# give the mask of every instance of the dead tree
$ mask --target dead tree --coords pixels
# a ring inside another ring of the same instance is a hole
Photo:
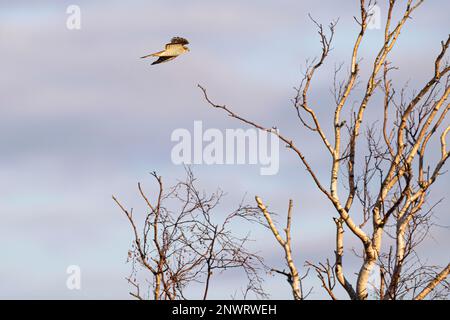
[[[334,87],[335,104],[330,115],[333,124],[330,138],[316,113],[316,109],[328,107],[317,101],[308,100],[311,85],[317,70],[323,67],[330,53],[336,22],[329,24],[328,33],[322,25],[313,20],[318,29],[322,50],[321,56],[308,65],[303,79],[293,100],[294,109],[301,125],[319,137],[324,147],[324,153],[330,158],[329,179],[326,183],[319,178],[318,169],[313,167],[295,141],[269,126],[264,126],[241,116],[225,105],[221,105],[212,101],[203,87],[199,86],[209,105],[246,124],[277,136],[300,160],[317,188],[335,208],[336,241],[334,263],[312,264],[330,297],[335,299],[333,292],[335,281],[341,285],[351,299],[368,299],[370,286],[369,277],[377,265],[380,269],[380,283],[374,285],[379,299],[425,299],[433,291],[436,298],[448,296],[449,288],[446,278],[450,271],[450,265],[440,268],[423,264],[414,249],[429,235],[432,212],[424,207],[430,195],[432,185],[442,175],[444,166],[450,154],[445,143],[450,127],[442,128],[450,105],[446,101],[450,92],[449,79],[450,66],[444,59],[450,43],[450,37],[442,42],[439,54],[430,61],[431,76],[427,82],[409,97],[406,89],[396,91],[388,75],[396,69],[389,63],[389,57],[405,24],[409,23],[411,16],[422,4],[423,0],[401,2],[401,15],[398,21],[392,20],[399,1],[389,0],[383,35],[383,42],[370,66],[369,75],[361,73],[359,49],[366,33],[370,17],[369,10],[373,3],[360,0],[359,17],[355,19],[360,28],[350,54],[348,73],[342,83],[336,80],[339,69],[332,74],[335,80]],[[354,273],[344,269],[344,229],[358,239],[361,245],[361,266],[354,284],[349,276]],[[378,125],[365,117],[366,108],[378,108],[382,122]],[[271,229],[283,249],[289,251],[288,239],[283,240],[275,229]],[[441,136],[436,142],[440,144],[440,151],[429,146],[437,134]],[[384,95],[383,103],[378,103],[374,97],[377,90]],[[294,280],[298,273],[295,268],[290,268],[290,275]],[[362,95],[355,90],[361,83],[365,84]],[[265,207],[260,199],[256,201],[263,212]],[[432,162],[431,155],[439,155],[437,161]],[[286,253],[287,263],[291,267],[291,262]]]
[[[243,290],[244,297],[251,292],[258,297],[266,297],[261,285],[262,279],[259,273],[263,267],[263,262],[261,257],[247,249],[248,235],[238,236],[231,230],[234,223],[251,220],[257,209],[241,204],[236,209],[221,219],[215,213],[224,194],[221,190],[208,194],[199,191],[195,184],[195,179],[190,169],[187,169],[187,178],[165,191],[162,178],[155,173],[151,173],[158,185],[157,198],[153,202],[138,183],[138,189],[147,208],[146,213],[136,217],[132,210],[126,209],[113,195],[113,199],[127,217],[133,232],[133,241],[132,248],[129,252],[129,258],[133,266],[131,274],[127,279],[135,290],[129,294],[138,299],[152,298],[156,300],[164,300],[187,299],[186,290],[191,286],[197,286],[193,292],[198,292],[198,286],[202,286],[201,295],[195,299],[207,299],[213,277],[229,270],[240,269],[246,276],[249,282]],[[146,280],[150,282],[150,294],[142,293],[142,287]],[[144,279],[137,273],[144,271]]]

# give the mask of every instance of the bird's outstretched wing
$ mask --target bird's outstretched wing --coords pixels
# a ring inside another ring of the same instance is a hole
[[[189,44],[189,41],[184,38],[180,37],[173,37],[171,40],[170,44],[178,44],[185,45]]]
[[[176,58],[176,56],[160,56],[159,59],[153,62],[152,65],[154,65],[167,62],[172,60]]]

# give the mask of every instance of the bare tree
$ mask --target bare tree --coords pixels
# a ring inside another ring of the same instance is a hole
[[[190,169],[186,168],[187,178],[166,191],[161,177],[152,172],[158,186],[158,192],[153,202],[138,183],[138,189],[147,207],[146,213],[136,219],[133,210],[126,209],[113,195],[113,199],[128,219],[133,231],[133,244],[128,256],[133,266],[131,274],[128,280],[135,290],[129,294],[139,299],[149,298],[142,291],[142,282],[137,273],[142,269],[149,275],[151,298],[158,300],[187,299],[186,290],[191,286],[200,286],[201,296],[196,298],[207,299],[213,277],[228,270],[239,269],[247,276],[248,283],[243,290],[244,299],[250,292],[261,298],[266,297],[261,285],[262,279],[259,273],[264,266],[261,256],[245,248],[249,240],[248,235],[240,237],[230,230],[234,223],[251,220],[258,209],[240,204],[237,209],[228,214],[222,219],[213,213],[218,210],[218,206],[225,193],[219,190],[209,195],[199,191],[195,184],[195,179]],[[192,291],[199,292],[198,288]]]
[[[432,225],[432,211],[424,209],[432,186],[441,175],[450,153],[447,149],[446,139],[450,126],[441,129],[450,106],[446,101],[450,92],[449,79],[450,66],[444,59],[450,43],[450,37],[441,43],[441,50],[434,60],[431,78],[409,98],[405,88],[397,93],[388,75],[395,69],[388,60],[391,52],[404,26],[423,2],[410,0],[402,2],[404,6],[398,21],[392,21],[398,1],[389,0],[382,44],[371,65],[371,69],[367,77],[360,71],[359,49],[367,30],[372,3],[360,0],[359,17],[354,19],[360,27],[350,55],[350,66],[346,78],[341,82],[337,81],[337,75],[342,66],[334,70],[334,91],[335,105],[331,114],[333,138],[329,138],[315,111],[322,105],[308,100],[312,80],[317,70],[323,66],[330,53],[336,22],[329,24],[328,33],[321,24],[313,20],[318,29],[322,50],[321,55],[309,64],[293,101],[293,105],[301,125],[319,137],[330,160],[328,187],[320,178],[324,173],[311,166],[299,145],[292,139],[284,135],[273,127],[267,127],[241,116],[225,105],[217,104],[210,99],[205,88],[199,86],[209,105],[246,124],[277,136],[301,161],[317,188],[330,202],[335,209],[336,238],[334,263],[307,264],[314,268],[325,289],[333,300],[337,298],[333,292],[336,281],[343,287],[351,299],[368,299],[370,286],[374,285],[379,299],[424,299],[433,291],[435,298],[449,297],[449,286],[446,278],[450,271],[450,265],[443,267],[424,265],[414,249],[429,235],[429,230]],[[291,257],[289,211],[286,239],[282,239],[276,228],[272,226],[269,215],[261,199],[257,198],[257,204],[267,220],[275,237],[285,252],[294,298],[300,298],[298,272]],[[361,267],[357,274],[356,282],[352,283],[343,265],[345,229],[361,243]],[[374,108],[380,105],[373,96],[379,90],[384,96],[381,110],[382,124],[378,125],[365,117],[365,111],[372,102]],[[369,277],[377,264],[380,269],[380,284],[370,284]],[[428,147],[436,134],[440,134],[440,148],[439,152]],[[360,83],[366,83],[361,96],[356,89]],[[437,153],[439,158],[432,162]],[[355,104],[349,103],[352,98]]]

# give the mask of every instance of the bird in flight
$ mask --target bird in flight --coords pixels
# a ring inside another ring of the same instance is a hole
[[[166,44],[165,50],[147,55],[140,58],[156,57],[160,57],[151,64],[153,65],[158,64],[170,61],[174,59],[180,55],[190,51],[186,45],[189,44],[188,40],[181,37],[173,37],[170,43]]]

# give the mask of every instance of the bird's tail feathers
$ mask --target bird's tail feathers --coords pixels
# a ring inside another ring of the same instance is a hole
[[[152,55],[154,54],[151,54],[147,55],[140,57],[142,59],[150,57],[154,56]]]

